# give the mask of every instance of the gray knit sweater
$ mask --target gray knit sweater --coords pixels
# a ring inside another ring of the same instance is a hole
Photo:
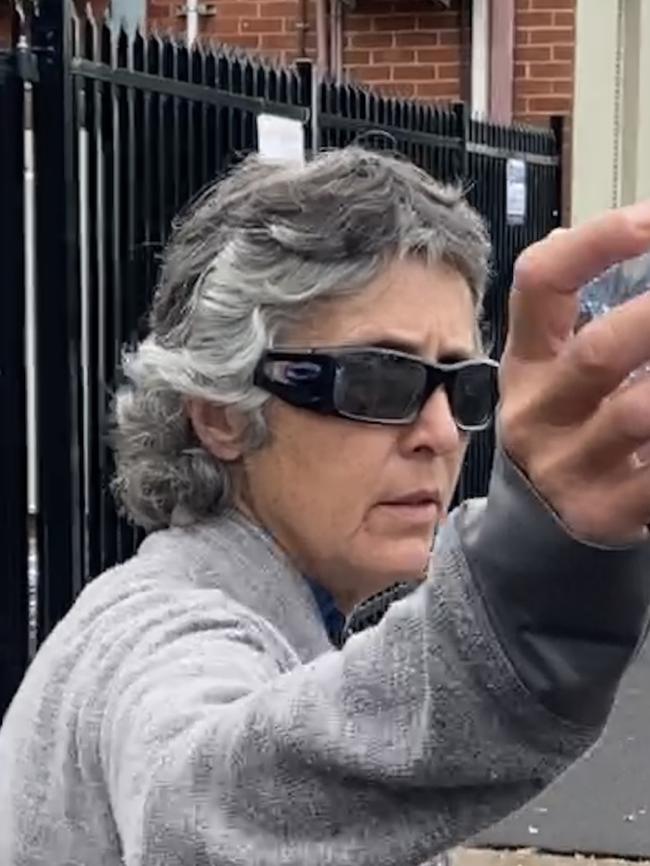
[[[0,728],[0,866],[209,866],[413,866],[507,814],[535,794],[592,743],[601,729],[619,679],[643,631],[647,601],[648,547],[608,551],[580,545],[566,534],[510,464],[499,459],[489,503],[473,502],[456,511],[439,539],[428,579],[409,597],[394,604],[379,625],[352,637],[339,652],[330,646],[309,586],[262,534],[235,513],[190,529],[173,528],[150,536],[134,558],[91,582],[39,652]]]

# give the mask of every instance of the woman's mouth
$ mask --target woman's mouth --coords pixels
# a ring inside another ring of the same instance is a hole
[[[416,491],[401,497],[380,503],[380,508],[391,515],[391,519],[412,523],[431,524],[435,523],[441,514],[441,499],[437,491]]]

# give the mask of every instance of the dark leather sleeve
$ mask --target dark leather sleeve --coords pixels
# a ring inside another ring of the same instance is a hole
[[[603,723],[610,709],[620,680],[646,633],[650,595],[650,541],[616,548],[587,544],[573,537],[504,452],[498,449],[487,504],[480,512],[469,502],[456,511],[452,518],[474,580],[482,596],[497,635],[521,679],[549,710],[576,723],[592,725]]]

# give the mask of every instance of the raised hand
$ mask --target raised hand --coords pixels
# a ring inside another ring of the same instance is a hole
[[[501,370],[500,436],[503,447],[573,534],[586,541],[605,544],[627,543],[646,537],[650,520],[650,467],[637,457],[650,440],[650,377],[641,377],[621,388],[629,374],[650,360],[650,293],[635,298],[575,332],[580,286],[615,262],[638,255],[650,248],[650,201],[606,213],[578,227],[557,230],[525,251],[517,261],[510,307],[510,328]]]

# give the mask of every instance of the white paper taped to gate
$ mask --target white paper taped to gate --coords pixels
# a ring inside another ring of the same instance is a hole
[[[301,121],[269,114],[260,114],[257,118],[258,146],[259,155],[264,159],[284,161],[303,165],[305,160],[304,128]]]
[[[507,160],[506,169],[506,209],[507,223],[511,225],[522,225],[526,219],[527,177],[527,167],[524,160],[512,158]]]

